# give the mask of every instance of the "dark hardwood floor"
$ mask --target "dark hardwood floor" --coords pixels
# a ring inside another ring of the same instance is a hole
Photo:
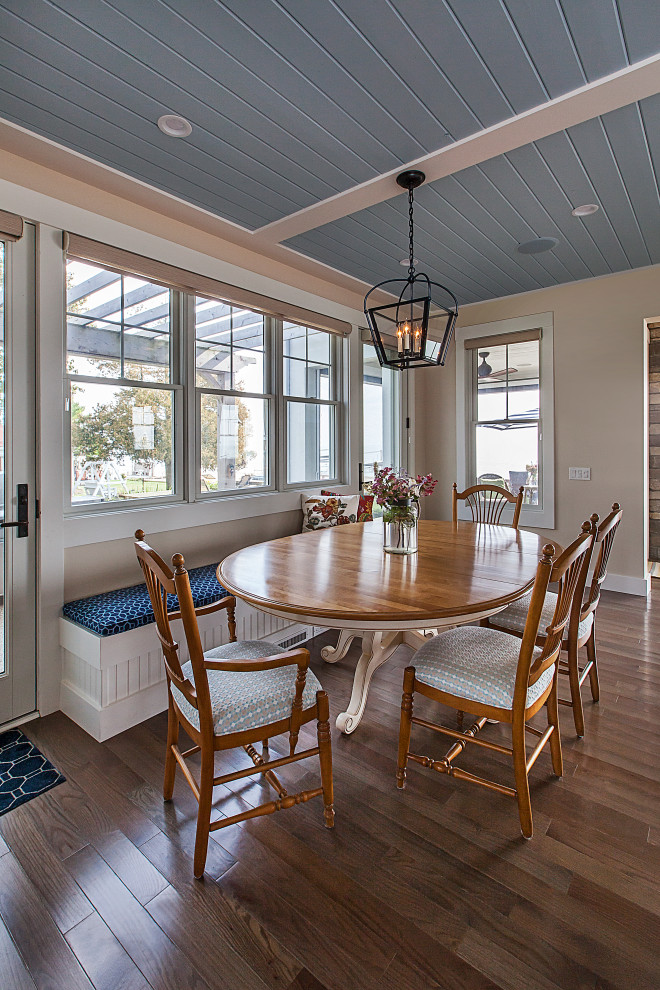
[[[563,780],[552,777],[549,755],[542,754],[532,771],[533,841],[521,838],[514,800],[413,766],[405,792],[395,788],[395,760],[402,672],[412,652],[403,646],[374,677],[365,719],[353,737],[334,735],[336,829],[324,829],[320,800],[213,834],[204,882],[192,879],[195,801],[179,775],[172,804],[161,799],[166,717],[155,718],[100,745],[60,713],[26,725],[26,732],[68,778],[64,784],[0,818],[0,982],[1,990],[208,990],[288,990],[398,990],[502,988],[509,990],[657,990],[660,985],[660,762],[660,586],[653,602],[606,592],[597,615],[602,700],[595,706],[585,697],[586,736],[576,739],[570,708],[560,708],[565,765]],[[319,646],[335,638],[329,634],[313,642],[313,667],[330,695],[333,719],[348,698],[356,651],[335,667],[320,661]],[[464,767],[497,773],[509,784],[513,775],[502,756],[478,751],[462,759]],[[227,814],[263,800],[263,785],[252,782],[225,793]],[[417,729],[416,750],[441,755],[443,741]],[[282,772],[285,781],[308,776],[308,765],[298,764]],[[224,754],[218,765],[235,766],[239,756]],[[490,739],[504,737],[504,727],[489,726]]]

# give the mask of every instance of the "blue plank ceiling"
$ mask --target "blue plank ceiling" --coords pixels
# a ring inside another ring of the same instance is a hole
[[[226,0],[0,0],[0,116],[252,231],[660,51],[660,2],[649,0]],[[660,99],[657,95],[422,187],[416,195],[417,255],[429,276],[450,284],[462,303],[660,262]],[[369,283],[403,273],[398,261],[406,254],[405,197],[399,197],[290,239],[290,247]],[[182,114],[194,127],[187,140],[170,140],[156,128],[156,119],[166,112]],[[560,239],[554,251],[538,256],[519,255],[517,243],[542,235]],[[570,216],[571,206],[587,202],[600,203],[600,212],[582,220]]]

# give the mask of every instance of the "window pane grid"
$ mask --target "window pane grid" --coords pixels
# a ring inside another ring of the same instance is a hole
[[[169,289],[134,277],[104,271],[84,262],[68,261],[66,277],[67,311],[67,373],[84,374],[127,381],[153,381],[165,384],[172,382],[171,337],[171,310],[172,294]]]
[[[288,396],[318,399],[334,399],[333,388],[332,369],[334,345],[328,333],[284,321],[283,329],[284,394]]]
[[[198,494],[203,495],[270,487],[270,433],[272,395],[265,391],[268,377],[269,340],[263,315],[216,300],[195,296],[195,373],[197,398],[198,458],[197,468]]]
[[[72,509],[111,502],[118,508],[127,501],[173,499],[186,473],[192,486],[191,498],[219,496],[242,490],[273,488],[276,452],[283,454],[278,476],[285,486],[337,480],[337,442],[339,427],[346,423],[337,393],[339,346],[333,334],[269,317],[214,299],[180,293],[128,274],[106,270],[92,263],[69,259],[66,268],[67,380]],[[185,381],[179,382],[178,330],[180,319],[191,340]],[[274,338],[278,338],[279,369],[275,375]],[[184,443],[184,409],[191,413]],[[267,390],[277,380],[277,391]],[[279,429],[281,445],[274,435]]]
[[[107,271],[90,264],[69,259],[66,268],[67,378],[69,386],[71,505],[119,504],[132,501],[176,496],[175,448],[176,394],[183,388],[174,381],[173,340],[173,292],[169,289],[133,276]]]

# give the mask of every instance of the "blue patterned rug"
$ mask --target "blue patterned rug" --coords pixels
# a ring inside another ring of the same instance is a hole
[[[65,777],[60,773],[53,766],[24,734],[18,729],[12,729],[0,734],[0,816],[65,781]]]

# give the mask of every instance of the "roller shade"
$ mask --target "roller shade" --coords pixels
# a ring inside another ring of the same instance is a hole
[[[283,301],[273,299],[256,292],[222,282],[209,277],[71,233],[63,232],[63,247],[68,257],[95,264],[121,273],[134,275],[180,291],[197,294],[306,326],[347,337],[352,329],[351,324]]]
[[[464,340],[464,345],[465,349],[481,349],[486,347],[501,346],[508,344],[522,343],[527,341],[540,340],[542,335],[541,328],[536,329],[470,338]]]
[[[15,214],[0,210],[0,239],[15,241],[21,238],[23,234],[23,218]]]

